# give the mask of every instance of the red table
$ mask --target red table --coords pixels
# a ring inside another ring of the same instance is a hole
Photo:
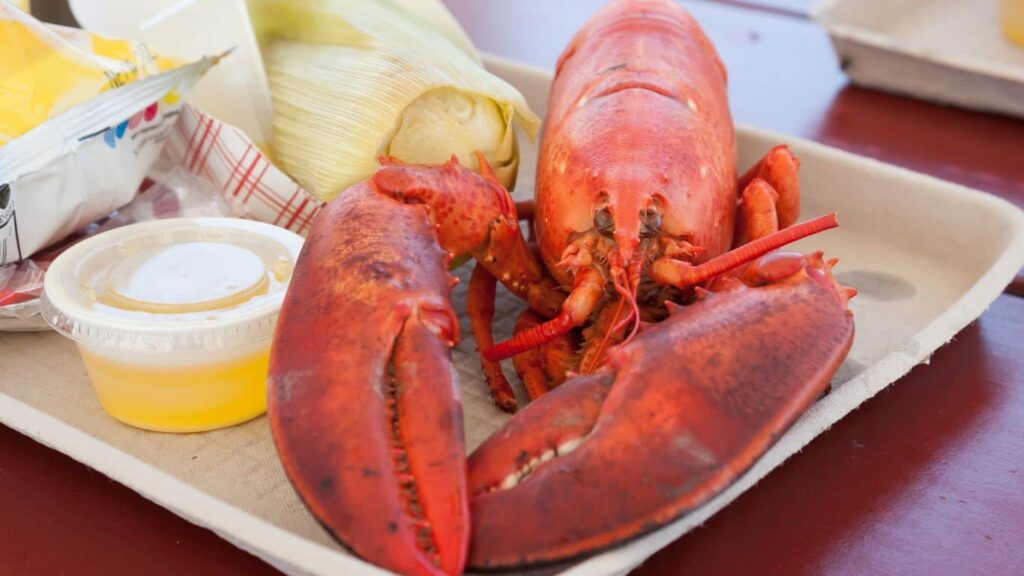
[[[1004,294],[984,315],[923,364],[834,427],[719,514],[648,561],[638,574],[1024,574],[1024,299]],[[1024,206],[1024,122],[960,111],[848,86],[835,63],[825,32],[805,18],[811,0],[721,0],[688,3],[719,49],[730,71],[731,97],[737,121],[805,137],[997,194]],[[191,525],[94,472],[6,428],[0,427],[0,574],[100,573],[105,574],[275,574],[273,569],[208,532]],[[445,0],[481,49],[550,68],[569,37],[603,0]],[[1019,277],[1014,289],[1024,295],[1024,279]]]

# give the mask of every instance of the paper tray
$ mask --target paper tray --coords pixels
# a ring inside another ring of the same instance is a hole
[[[828,30],[842,68],[855,84],[972,109],[1024,117],[1024,47],[1014,45],[1003,35],[1000,14],[1001,0],[825,0],[813,9],[811,16]]]
[[[802,140],[740,126],[738,136],[741,168],[749,165],[776,143],[788,143],[803,160],[804,218],[837,209],[843,227],[801,243],[802,250],[820,249],[840,258],[839,280],[861,290],[852,303],[858,331],[851,353],[836,375],[833,392],[815,405],[746,475],[712,502],[663,529],[566,569],[565,574],[619,574],[627,571],[720,509],[847,413],[922,361],[977,316],[995,299],[1024,262],[1024,216],[1017,208],[997,198]],[[380,574],[384,573],[345,553],[302,506],[278,462],[265,417],[225,430],[202,434],[175,435],[146,432],[125,426],[106,416],[98,404],[72,344],[55,333],[18,334],[0,334],[0,421],[98,470],[192,522],[208,528],[286,572],[294,574]],[[493,407],[481,376],[470,331],[463,317],[464,340],[453,352],[463,386],[468,448],[473,449],[506,418]],[[490,58],[488,66],[522,90],[536,111],[544,112],[551,74]],[[524,140],[519,198],[531,197],[536,148]],[[507,294],[499,295],[497,335],[507,335],[520,304]],[[456,308],[464,309],[464,288],[456,291]]]

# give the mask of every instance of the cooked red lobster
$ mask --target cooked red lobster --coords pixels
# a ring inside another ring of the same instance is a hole
[[[834,213],[795,225],[799,212],[798,159],[781,146],[737,178],[733,127],[726,97],[726,74],[710,42],[687,12],[668,0],[616,0],[599,12],[574,38],[557,65],[540,153],[533,225],[540,259],[520,233],[517,206],[485,167],[479,176],[453,161],[441,167],[409,166],[385,159],[377,174],[331,201],[318,218],[301,254],[279,321],[270,367],[268,410],[273,433],[285,470],[308,507],[339,540],[368,561],[407,574],[457,574],[467,565],[479,569],[519,568],[573,559],[640,536],[698,507],[737,480],[826,388],[852,343],[851,290],[837,284],[823,255],[776,251],[790,242],[837,225]],[[509,355],[534,400],[466,460],[459,393],[449,350],[459,336],[447,266],[453,257],[466,254],[477,259],[467,304],[486,373],[498,406],[515,411],[515,399],[496,362]],[[529,303],[511,340],[494,345],[489,331],[496,280]]]

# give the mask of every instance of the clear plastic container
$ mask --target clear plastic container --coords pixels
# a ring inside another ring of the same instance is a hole
[[[268,224],[231,218],[164,219],[127,226],[91,237],[67,250],[53,262],[46,276],[40,307],[48,324],[76,342],[101,404],[110,415],[127,424],[146,429],[167,432],[195,432],[231,426],[262,414],[266,408],[265,380],[274,325],[303,240],[298,235]]]

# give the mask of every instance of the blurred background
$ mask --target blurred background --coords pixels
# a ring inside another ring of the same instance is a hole
[[[67,0],[15,0],[15,4],[30,4],[31,11],[37,17],[45,21],[64,25],[73,26],[77,24],[68,6]]]

